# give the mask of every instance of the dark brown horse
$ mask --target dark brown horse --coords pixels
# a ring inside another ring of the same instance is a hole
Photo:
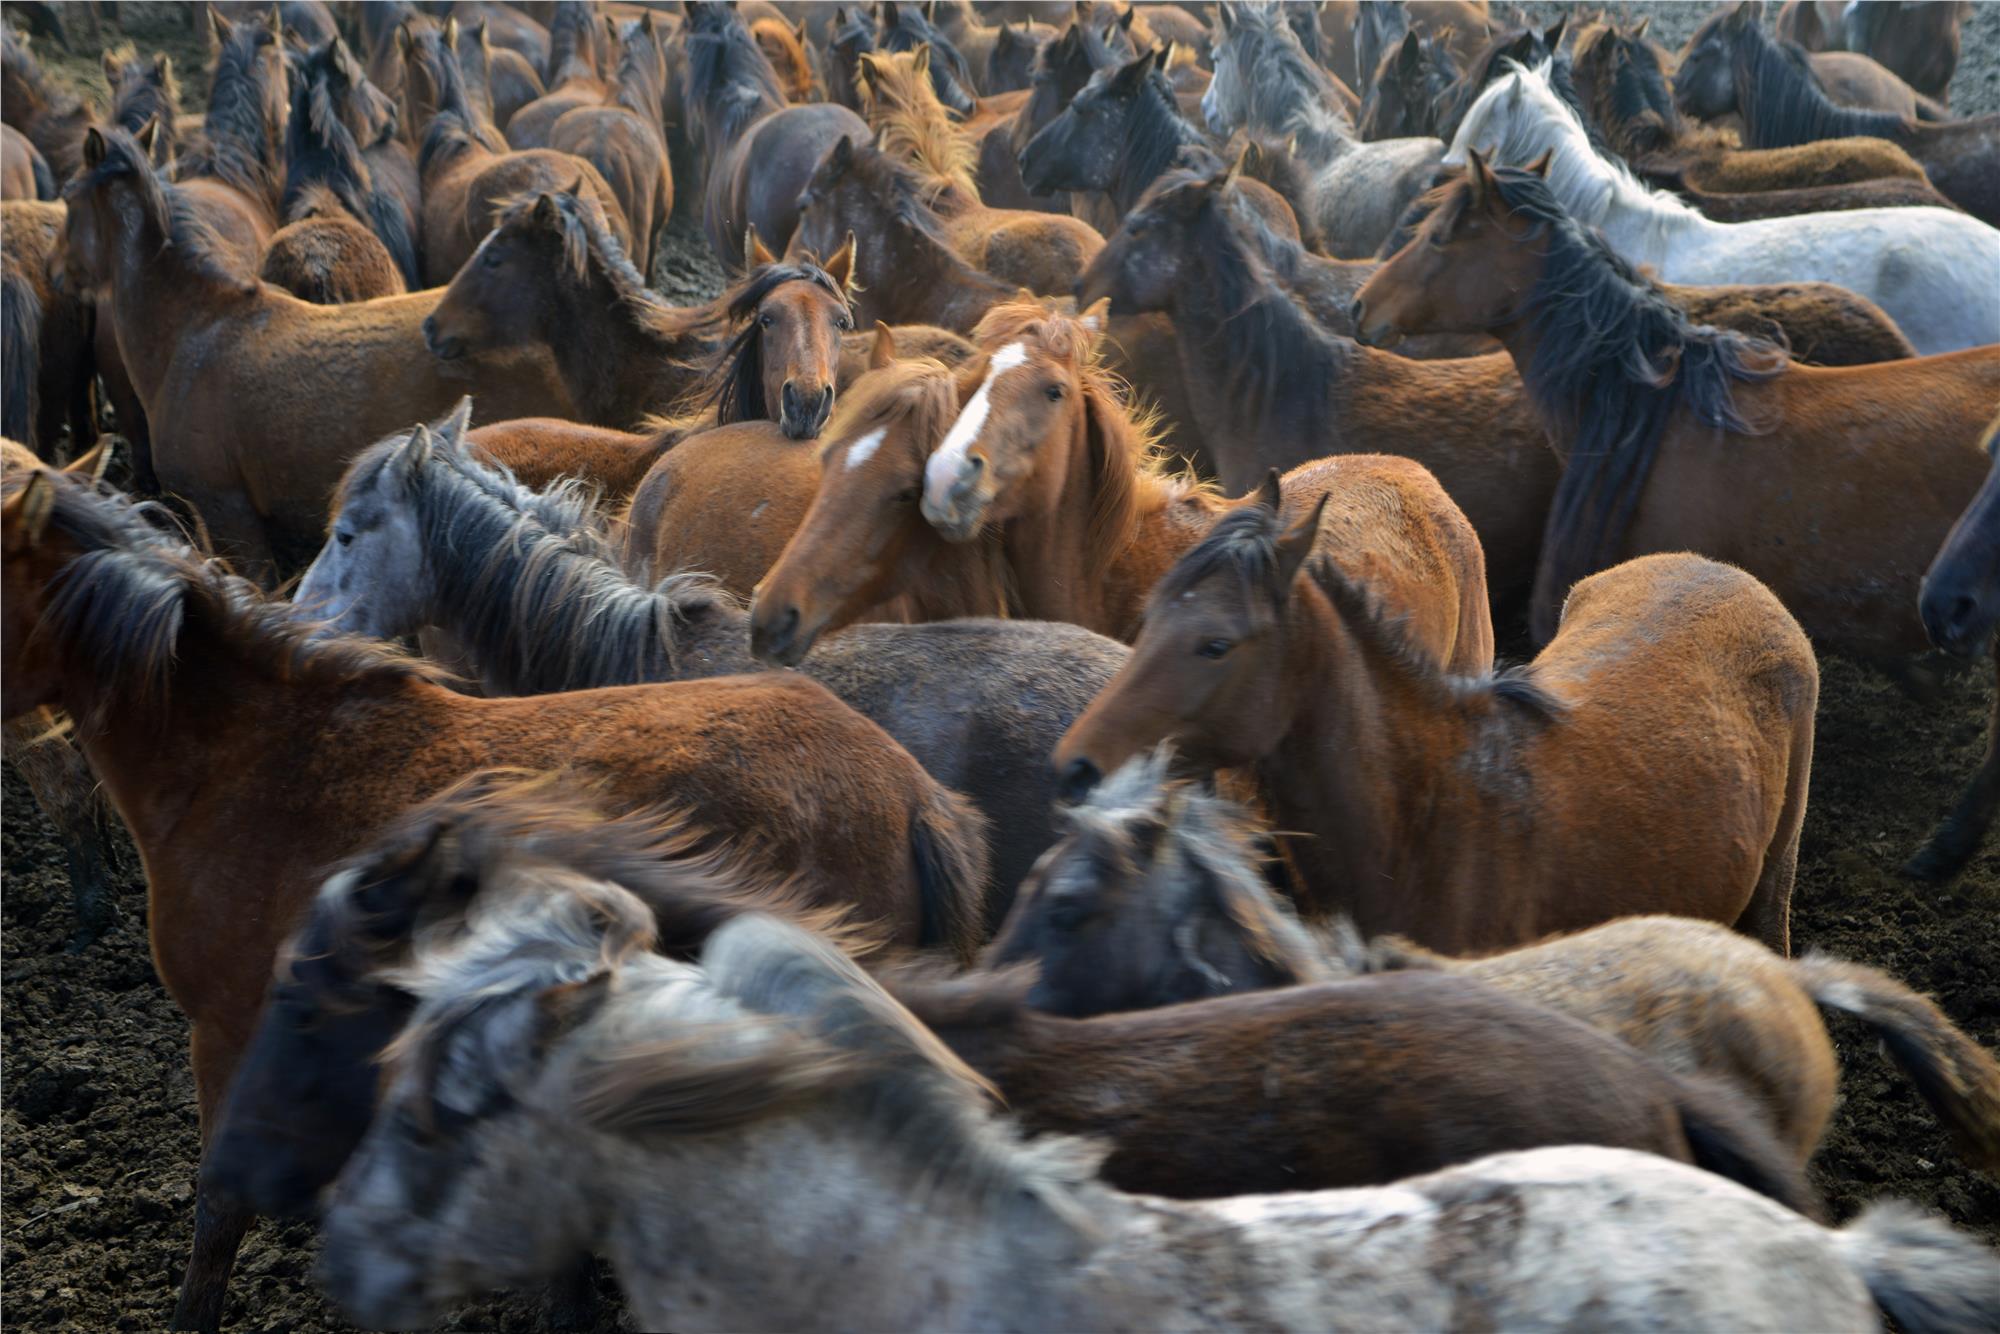
[[[410,805],[483,768],[564,769],[622,810],[669,804],[710,834],[745,850],[771,876],[798,874],[801,896],[884,919],[891,937],[970,950],[978,940],[986,865],[980,818],[871,724],[810,681],[769,677],[644,686],[515,700],[468,699],[435,683],[435,670],[365,640],[314,638],[312,628],[216,563],[162,539],[143,511],[58,473],[8,471],[0,523],[4,560],[4,714],[9,720],[48,704],[75,716],[85,751],[140,850],[148,877],[153,958],[166,988],[192,1023],[192,1058],[204,1135],[213,1135],[221,1099],[256,1022],[279,943],[299,918],[325,867],[353,851]],[[215,1327],[231,1260],[249,1216],[202,1193],[197,1202],[196,1242],[176,1322]]]
[[[1818,673],[1809,643],[1777,599],[1748,575],[1694,556],[1650,557],[1593,577],[1571,593],[1560,634],[1532,665],[1495,675],[1457,676],[1411,641],[1385,600],[1332,560],[1305,561],[1309,533],[1284,526],[1274,508],[1253,504],[1225,518],[1156,586],[1130,663],[1059,745],[1053,759],[1067,792],[1080,795],[1134,756],[1167,742],[1202,771],[1252,765],[1278,827],[1303,883],[1309,913],[1347,912],[1367,934],[1393,930],[1445,951],[1493,950],[1632,913],[1669,911],[1734,925],[1782,952],[1787,948],[1790,894],[1809,771]],[[1656,777],[1643,786],[1621,783],[1601,770],[1612,754]]]
[[[1946,104],[1960,52],[1960,26],[1973,9],[1968,0],[1943,0],[1939,4],[1863,3],[1844,7],[1842,43],[1848,51],[1867,55],[1906,81],[1918,92]]]
[[[619,35],[618,63],[602,105],[580,105],[556,120],[548,136],[548,147],[591,161],[609,183],[633,232],[633,261],[641,274],[650,274],[654,256],[673,209],[674,187],[660,111],[666,76],[666,57],[650,13],[623,25]]]
[[[1401,330],[1480,329],[1499,335],[1520,368],[1552,441],[1566,461],[1538,574],[1534,624],[1546,637],[1572,580],[1612,562],[1645,552],[1694,550],[1739,565],[1768,584],[1822,645],[1888,663],[1926,649],[1916,612],[1918,582],[1949,527],[1980,486],[1987,461],[1978,446],[2000,396],[2000,348],[1989,347],[1886,364],[1833,369],[1789,365],[1776,349],[1691,325],[1649,282],[1565,214],[1534,171],[1492,170],[1476,159],[1418,235],[1360,294],[1356,317],[1373,339]],[[1918,860],[1926,874],[1948,874],[1977,846],[1979,819],[1941,830]],[[1594,312],[1588,333],[1574,320],[1585,305]]]
[[[281,224],[284,171],[283,133],[287,117],[287,79],[279,11],[275,9],[233,22],[212,7],[208,12],[210,44],[214,64],[210,72],[210,93],[199,143],[183,156],[178,173],[182,179],[207,179],[236,192],[254,212],[266,237]]]
[[[507,126],[507,143],[516,150],[553,147],[553,126],[565,115],[575,109],[605,105],[612,89],[610,62],[600,61],[600,22],[596,5],[585,0],[559,0],[549,24],[549,49],[546,66],[541,72],[546,93],[517,111]]]
[[[83,135],[95,119],[95,110],[62,87],[52,84],[31,53],[24,37],[10,25],[0,35],[0,107],[6,123],[28,137],[51,171],[59,188],[81,169]]]
[[[494,44],[489,35],[489,21],[484,18],[461,27],[456,45],[469,94],[502,132],[520,110],[546,93],[538,66],[518,50]]]
[[[44,458],[55,459],[66,429],[73,453],[96,437],[96,415],[93,388],[93,309],[80,284],[57,281],[63,266],[64,206],[58,203],[10,201],[0,204],[0,434],[31,447]]]
[[[691,134],[707,172],[702,217],[708,241],[725,263],[741,264],[743,239],[749,226],[781,248],[789,243],[798,222],[800,197],[816,165],[835,141],[867,142],[868,128],[851,109],[833,104],[787,105],[776,73],[732,7],[714,0],[687,0],[685,106]]]
[[[341,38],[295,57],[290,112],[285,131],[285,177],[282,204],[288,224],[299,221],[301,198],[309,191],[329,191],[340,208],[375,236],[401,278],[402,290],[422,286],[421,208],[414,159],[387,134],[395,116],[392,102],[371,84]]]
[[[470,390],[491,417],[563,413],[568,403],[551,369],[529,358],[510,365],[441,366],[423,350],[420,326],[437,301],[431,292],[340,306],[312,306],[238,271],[184,198],[162,184],[137,141],[119,130],[87,137],[87,173],[69,186],[69,266],[79,280],[110,293],[108,310],[152,432],[153,464],[163,487],[185,498],[232,553],[259,566],[308,556],[322,534],[325,503],[350,454],[416,417],[437,416]]]
[[[299,193],[289,207],[286,224],[273,234],[259,271],[259,278],[311,303],[331,305],[404,294],[407,290],[397,265],[376,235],[350,212],[331,188],[315,185]]]

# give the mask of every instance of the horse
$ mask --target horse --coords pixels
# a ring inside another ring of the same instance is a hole
[[[448,20],[442,33],[426,27],[414,32],[409,24],[398,30],[404,43],[406,97],[436,106],[423,136],[417,164],[422,187],[422,251],[427,282],[434,286],[448,284],[486,237],[501,203],[525,193],[560,191],[591,194],[623,249],[630,251],[632,234],[615,194],[596,168],[582,158],[548,149],[501,151],[497,134],[469,102],[457,57],[450,44],[456,25]]]
[[[645,285],[589,197],[566,193],[526,195],[503,204],[493,231],[447,289],[424,329],[432,354],[446,363],[524,346],[546,347],[583,421],[629,430],[648,416],[671,414],[706,388],[721,422],[777,419],[790,439],[816,436],[833,404],[844,334],[852,329],[853,247],[844,246],[821,263],[810,256],[785,265],[754,243],[749,271],[716,301],[691,308],[672,307]]]
[[[879,53],[890,55],[914,52],[920,46],[929,48],[934,58],[927,60],[923,71],[937,100],[960,116],[970,118],[976,113],[979,88],[967,60],[956,45],[918,4],[893,0],[883,0],[877,7],[878,26],[876,42]]]
[[[206,1137],[263,999],[277,947],[304,907],[323,867],[354,850],[403,809],[472,772],[496,766],[563,768],[621,809],[668,803],[720,840],[754,844],[759,865],[823,902],[858,902],[900,939],[971,947],[986,875],[980,818],[875,728],[811,681],[769,677],[639,686],[519,700],[472,700],[438,684],[435,670],[367,640],[315,638],[312,628],[198,551],[162,542],[142,510],[58,473],[9,471],[0,516],[5,604],[4,718],[57,704],[74,716],[84,751],[132,834],[148,873],[153,958],[169,993],[189,1019],[198,1108]],[[201,1192],[197,1199],[196,1241],[175,1323],[213,1328],[247,1215]]]
[[[553,147],[552,134],[555,123],[572,110],[605,104],[612,88],[601,67],[598,53],[599,23],[596,5],[578,0],[558,0],[549,24],[549,55],[541,74],[546,93],[520,109],[509,120],[506,143],[516,151]]]
[[[214,66],[210,73],[210,96],[203,119],[201,141],[180,161],[178,179],[206,178],[234,191],[254,214],[265,238],[279,226],[284,175],[283,136],[287,112],[287,81],[278,10],[233,22],[211,6],[208,25]]]
[[[329,192],[346,215],[370,231],[401,278],[395,292],[422,286],[422,267],[418,246],[421,202],[415,192],[414,166],[398,148],[399,159],[379,183],[350,121],[359,115],[350,109],[355,103],[380,107],[383,119],[376,133],[382,136],[393,113],[385,96],[368,84],[362,68],[339,37],[304,54],[295,73],[285,134],[285,180],[281,205],[288,225],[298,221],[302,198],[308,190]],[[388,291],[370,291],[368,296],[392,294]],[[326,202],[321,197],[315,206],[323,210]]]
[[[178,156],[178,121],[181,114],[179,89],[170,55],[157,52],[150,61],[141,59],[135,47],[129,42],[107,49],[101,57],[105,80],[112,96],[111,124],[134,131],[149,121],[158,121],[160,128],[154,144],[155,165],[171,170]],[[45,197],[56,198],[55,191]]]
[[[1893,112],[1842,107],[1829,98],[1799,48],[1779,46],[1757,24],[1750,2],[1712,21],[1712,34],[1698,51],[1705,63],[1692,71],[1684,64],[1676,86],[1676,103],[1691,114],[1714,114],[1734,110],[1742,114],[1744,139],[1751,147],[1772,148],[1854,136],[1870,136],[1896,144],[1918,161],[1940,192],[1986,224],[2000,224],[2000,114],[1932,124]]]
[[[592,490],[601,505],[614,513],[622,509],[652,465],[690,432],[675,428],[646,432],[627,432],[552,418],[522,418],[479,426],[468,433],[465,440],[476,454],[510,470],[524,485],[541,488],[566,478]]]
[[[1908,82],[1918,93],[1948,104],[1950,85],[1960,54],[1960,24],[1973,9],[1963,0],[1934,4],[1861,3],[1846,6],[1842,15],[1842,35],[1846,50],[1865,54]]]
[[[1344,114],[1327,106],[1329,75],[1312,63],[1277,8],[1225,3],[1220,7],[1215,52],[1215,76],[1201,102],[1209,130],[1223,136],[1238,128],[1296,139],[1298,155],[1314,170],[1310,208],[1331,255],[1356,259],[1374,254],[1409,204],[1427,188],[1445,149],[1441,141],[1424,137],[1365,144],[1355,138]]]
[[[1839,370],[1788,365],[1782,351],[1691,325],[1600,237],[1564,213],[1551,184],[1534,171],[1491,170],[1477,157],[1415,239],[1357,297],[1357,320],[1372,340],[1398,329],[1474,328],[1496,333],[1507,346],[1567,467],[1550,514],[1533,612],[1535,631],[1546,636],[1570,581],[1605,564],[1644,552],[1693,550],[1735,563],[1770,586],[1821,645],[1880,663],[1924,652],[1923,628],[1914,611],[1921,572],[1986,471],[1978,444],[2000,397],[2000,347]],[[1951,822],[1934,836],[1914,865],[1928,875],[1951,874],[1978,844],[1982,821]],[[1591,331],[1567,322],[1590,310]]]
[[[1953,525],[1923,577],[1919,610],[1929,640],[1940,650],[1969,658],[1983,654],[1991,645],[1995,623],[2000,620],[1995,584],[2000,581],[2000,524],[1995,517],[2000,511],[2000,467],[1990,467],[1986,478]],[[2000,418],[1987,430],[1983,449],[1993,459],[2000,444]]]
[[[415,467],[402,466],[411,438],[391,437],[355,460],[335,500],[329,536],[293,601],[335,632],[392,639],[430,626],[440,631],[490,693],[525,695],[654,681],[699,679],[758,670],[748,650],[747,613],[712,583],[690,572],[639,580],[622,571],[600,522],[573,484],[533,492],[438,435],[430,456]],[[989,820],[995,892],[988,899],[989,925],[997,925],[1016,886],[1054,838],[1046,754],[1125,658],[1121,647],[1074,627],[1025,621],[965,621],[930,625],[865,625],[828,638],[802,666],[805,673],[882,727],[940,781],[965,795]]]
[[[1549,89],[1546,67],[1511,72],[1486,90],[1468,114],[1445,161],[1462,166],[1476,148],[1504,165],[1520,167],[1553,153],[1549,176],[1554,192],[1580,224],[1598,230],[1621,256],[1673,283],[1824,281],[1835,283],[1875,302],[1893,318],[1920,353],[1929,354],[2000,342],[2000,291],[1982,281],[2000,262],[2000,231],[1964,214],[1942,209],[1899,208],[1802,215],[1735,224],[1715,223],[1663,192],[1647,190],[1628,170],[1595,154],[1574,111]]]
[[[1878,1206],[1838,1233],[1706,1172],[1633,1150],[1579,1144],[1500,1154],[1389,1186],[1194,1203],[1131,1196],[1091,1179],[1102,1153],[1068,1138],[1025,1143],[992,1110],[990,1087],[832,945],[775,918],[745,913],[710,934],[696,965],[658,956],[643,902],[612,887],[567,883],[568,893],[497,911],[455,947],[425,951],[400,975],[415,1001],[377,1118],[335,1188],[325,1220],[321,1276],[338,1304],[363,1325],[420,1326],[464,1294],[537,1278],[603,1246],[637,1322],[652,1327],[776,1327],[826,1321],[867,1328],[1181,1328],[1224,1310],[1236,1321],[1284,1331],[1399,1323],[1648,1327],[1665,1307],[1744,1329],[1864,1328],[1886,1308],[1924,1334],[1979,1323],[1999,1304],[2000,1269],[1977,1241],[1903,1207]],[[841,1236],[844,1282],[826,1283],[769,1224],[775,1199],[799,1237]],[[918,1192],[942,1262],[908,1247],[911,1192]],[[1495,1237],[1493,1203],[1505,1200],[1512,1221]],[[1517,1090],[1498,1071],[1488,1082],[1502,1097]],[[1524,1271],[1523,1253],[1552,1266]],[[1610,1084],[1595,1096],[1630,1099]]]
[[[812,62],[807,50],[807,36],[803,20],[795,26],[781,19],[755,18],[750,23],[751,34],[778,76],[786,101],[795,104],[821,100]]]
[[[95,120],[94,109],[63,87],[51,83],[29,50],[25,37],[8,25],[0,35],[0,106],[4,106],[5,123],[26,136],[48,166],[58,189],[81,169],[82,136]]]
[[[674,193],[672,175],[660,110],[666,78],[665,54],[650,13],[619,29],[619,63],[602,105],[581,105],[560,116],[549,132],[548,147],[592,162],[611,186],[635,238],[632,257],[640,274],[648,274],[672,213]]]
[[[1030,19],[985,23],[968,0],[954,0],[932,6],[931,21],[963,57],[975,83],[971,91],[988,96],[1027,89],[1032,81],[1035,59],[1040,50],[1058,35],[1057,27]]]
[[[1681,114],[1666,75],[1661,51],[1636,31],[1605,25],[1577,43],[1574,71],[1589,117],[1613,151],[1624,157],[1641,176],[1660,186],[1720,193],[1756,193],[1779,190],[1830,189],[1838,185],[1887,190],[1889,182],[1901,182],[1904,188],[1932,189],[1921,165],[1894,144],[1867,138],[1827,140],[1786,148],[1744,149],[1724,132],[1692,124]],[[1908,196],[1887,196],[1883,204],[1909,203]]]
[[[688,70],[683,94],[692,138],[707,172],[701,220],[709,243],[726,265],[744,262],[740,248],[749,226],[781,246],[789,242],[799,221],[801,195],[817,164],[835,142],[868,140],[867,126],[851,109],[833,103],[788,106],[774,69],[731,6],[711,0],[688,0],[686,38]]]
[[[979,341],[986,355],[961,373],[959,412],[924,464],[920,517],[952,542],[963,544],[997,534],[1015,604],[1029,616],[1079,623],[1126,641],[1138,634],[1148,592],[1230,507],[1212,489],[1163,474],[1144,423],[1135,420],[1099,361],[1098,310],[1073,319],[1035,302],[997,307],[980,326]],[[1492,640],[1483,556],[1470,526],[1426,471],[1406,460],[1348,456],[1313,462],[1265,481],[1260,499],[1316,526],[1315,549],[1355,565],[1411,625],[1425,650],[1469,673],[1491,666]],[[799,538],[793,559],[822,560],[855,576],[885,541],[879,521]],[[836,484],[887,489],[900,477],[876,477],[865,465],[822,482],[822,494],[852,514],[869,515],[871,507],[835,493]],[[774,600],[787,568],[782,561],[767,580]]]
[[[445,368],[422,351],[420,325],[437,301],[434,291],[340,306],[316,306],[259,283],[236,269],[187,201],[160,181],[140,143],[123,131],[91,131],[86,135],[86,173],[67,187],[69,266],[92,287],[110,289],[107,306],[151,431],[153,467],[162,486],[193,504],[216,539],[255,569],[311,555],[323,531],[325,504],[349,454],[415,416],[435,416],[469,390],[479,395],[481,412],[503,417],[562,412],[567,400],[547,369],[535,361]]]
[[[1367,935],[1393,931],[1445,952],[1501,949],[1636,912],[1672,912],[1730,924],[1784,953],[1788,947],[1790,895],[1808,780],[1819,673],[1808,640],[1774,595],[1743,572],[1694,556],[1650,556],[1593,576],[1571,591],[1560,632],[1530,665],[1497,674],[1456,675],[1415,642],[1388,601],[1331,559],[1306,560],[1311,534],[1260,503],[1229,514],[1155,586],[1132,659],[1053,753],[1065,795],[1079,797],[1134,755],[1170,740],[1190,765],[1206,770],[1251,766],[1280,827],[1309,836],[1283,840],[1303,881],[1308,912],[1346,911]],[[1608,753],[1646,760],[1660,780],[1641,789],[1610,782],[1592,766]],[[1682,725],[1689,715],[1705,720],[1699,737]]]
[[[1799,70],[1810,75],[1806,81],[1821,92],[1829,106],[1905,120],[1946,122],[1952,118],[1943,102],[1919,92],[1877,61],[1853,48],[1810,51],[1795,47]],[[1763,15],[1763,0],[1742,0],[1736,6],[1715,11],[1691,35],[1680,60],[1675,80],[1677,103],[1689,114],[1712,120],[1729,114],[1731,108],[1712,109],[1728,97],[1736,30],[1742,25],[1759,26]],[[1788,98],[1793,91],[1788,87],[1781,92]]]
[[[1305,925],[1269,887],[1258,847],[1266,832],[1242,806],[1171,775],[1169,750],[1130,760],[1069,812],[1065,836],[1019,891],[1007,920],[981,958],[987,969],[1037,964],[1030,1005],[1076,1019],[1409,967],[1442,968],[1567,1013],[1630,1043],[1676,1073],[1709,1076],[1756,1101],[1800,1164],[1812,1157],[1833,1111],[1838,1063],[1818,1007],[1854,1014],[1873,1029],[1972,1162],[1989,1169],[2000,1161],[2000,1064],[1952,1023],[1934,1003],[1880,971],[1816,953],[1791,961],[1716,923],[1666,916],[1629,917],[1497,954],[1453,959],[1389,937],[1365,944],[1347,920]]]
[[[1460,73],[1444,42],[1423,38],[1414,31],[1407,31],[1393,51],[1384,54],[1365,94],[1357,130],[1366,142],[1409,137],[1438,137],[1447,95],[1457,82]],[[1383,7],[1371,5],[1365,14]]]
[[[285,225],[274,233],[259,270],[260,279],[314,304],[333,305],[406,294],[407,290],[400,270],[377,236],[352,214],[329,186],[312,186],[299,193],[287,212]]]
[[[57,197],[59,188],[46,161],[30,139],[10,125],[0,124],[0,201],[52,200]]]
[[[66,429],[74,452],[96,435],[96,406],[93,390],[93,312],[88,296],[75,282],[59,282],[66,212],[60,203],[9,201],[0,204],[0,435],[31,447],[43,457],[55,458]]]
[[[1115,216],[1122,218],[1184,148],[1207,148],[1206,138],[1180,114],[1171,89],[1159,67],[1161,53],[1155,47],[1127,64],[1099,71],[1059,115],[1032,138],[1019,154],[1022,179],[1031,191],[1046,193],[1058,190],[1104,193]]]
[[[494,46],[489,35],[489,21],[485,18],[461,27],[456,47],[470,98],[503,134],[517,113],[547,93],[537,64],[519,51],[505,46]]]

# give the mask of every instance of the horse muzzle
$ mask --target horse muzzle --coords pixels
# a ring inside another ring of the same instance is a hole
[[[1350,308],[1350,317],[1356,340],[1368,346],[1380,348],[1390,347],[1401,341],[1402,334],[1392,321],[1378,317],[1371,324],[1368,308],[1363,299],[1357,296]]]
[[[1935,647],[1954,656],[1971,659],[1979,657],[1992,639],[1995,619],[1978,598],[1970,593],[1926,586],[1922,591],[1919,607],[1920,616],[1928,638]]]
[[[422,334],[427,349],[434,358],[443,361],[457,360],[464,355],[465,345],[462,339],[446,335],[440,335],[434,315],[425,317],[422,326]]]
[[[789,439],[804,440],[817,438],[829,417],[836,392],[831,384],[823,385],[817,390],[801,390],[791,381],[786,381],[781,390],[779,423],[783,434]]]
[[[923,517],[940,535],[953,542],[967,542],[980,531],[990,499],[985,458],[975,454],[968,457],[951,477],[932,476],[927,468],[926,483],[920,507]]]

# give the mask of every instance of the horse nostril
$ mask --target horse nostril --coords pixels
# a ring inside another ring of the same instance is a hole
[[[1946,624],[1954,629],[1962,629],[1973,620],[1977,612],[1978,604],[1976,599],[1969,595],[1959,595],[1951,600],[1946,611]]]
[[[1353,327],[1357,334],[1363,329],[1366,313],[1365,303],[1358,295],[1350,305],[1350,319]]]
[[[426,316],[422,323],[421,328],[422,335],[427,345],[434,345],[436,338],[436,331],[435,316]]]
[[[1058,779],[1058,794],[1065,802],[1074,803],[1082,801],[1099,782],[1101,775],[1096,765],[1086,758],[1079,757],[1064,767]]]

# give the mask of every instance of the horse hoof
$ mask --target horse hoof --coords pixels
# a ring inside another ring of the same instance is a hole
[[[1929,840],[1900,867],[1902,875],[1927,884],[1942,884],[1952,879],[1961,871],[1971,855],[1971,850],[1949,846],[1948,840],[1940,835]]]

